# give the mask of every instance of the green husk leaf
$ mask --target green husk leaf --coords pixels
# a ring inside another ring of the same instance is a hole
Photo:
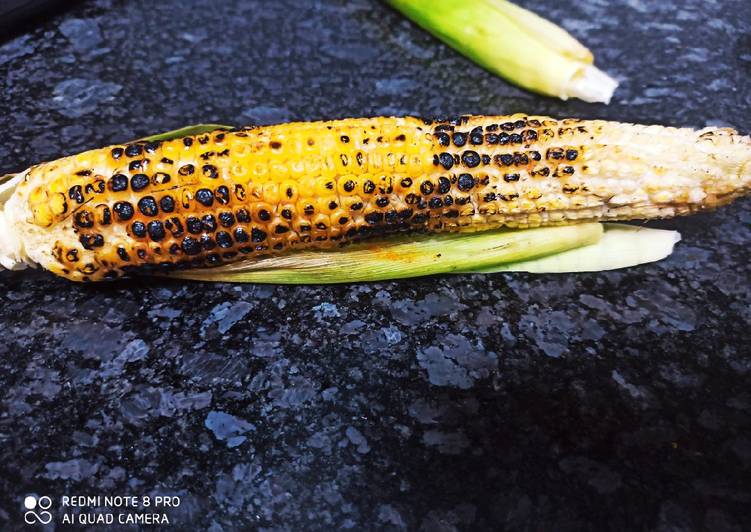
[[[234,127],[230,126],[218,124],[196,124],[187,126],[174,130],[138,139],[140,141],[166,141],[187,136],[199,135],[204,133],[222,129],[228,130]]]
[[[520,262],[596,243],[603,236],[602,224],[589,223],[576,225],[522,230],[497,230],[469,233],[423,234],[393,237],[388,239],[360,244],[333,251],[304,251],[252,261],[239,262],[215,268],[178,271],[167,274],[173,277],[205,281],[289,284],[325,284],[376,281],[460,272],[491,267],[506,263]]]
[[[662,260],[671,254],[676,243],[680,241],[680,234],[676,231],[656,229],[615,223],[606,225],[603,237],[597,243],[526,261],[498,265],[487,268],[472,269],[467,272],[474,273],[490,273],[516,271],[535,273],[566,273],[604,271],[625,268]]]
[[[480,0],[468,1],[446,0],[387,0],[388,3],[438,38],[491,72],[532,91],[564,99],[575,97],[592,102],[609,102],[618,83],[593,65],[593,56],[590,51],[563,29],[530,11],[503,0]]]

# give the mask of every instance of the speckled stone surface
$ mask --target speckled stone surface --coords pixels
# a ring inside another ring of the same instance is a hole
[[[180,495],[181,506],[168,512],[174,530],[583,530],[738,531],[751,528],[751,202],[746,200],[715,213],[660,224],[679,229],[685,238],[672,257],[658,264],[609,273],[554,276],[507,275],[446,277],[350,286],[289,287],[137,281],[82,287],[40,272],[0,273],[0,529],[23,529],[24,495],[51,496],[56,527],[60,529],[62,495]],[[694,126],[726,124],[748,131],[751,115],[751,4],[745,0],[609,0],[524,2],[567,27],[597,52],[599,63],[623,82],[611,107],[558,101],[527,94],[481,71],[374,0],[295,1],[96,0],[79,4],[0,45],[0,168],[9,172],[39,161],[196,122],[241,124],[379,114],[542,113]]]

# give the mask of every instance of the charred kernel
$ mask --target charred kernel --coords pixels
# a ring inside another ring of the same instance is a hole
[[[444,199],[444,204],[445,206],[449,206],[453,205],[454,201],[452,197],[449,195],[447,195]]]
[[[156,200],[151,196],[146,196],[138,201],[138,208],[140,212],[146,216],[152,217],[158,215],[158,209]]]
[[[204,165],[202,168],[202,172],[205,177],[212,178],[217,178],[218,176],[218,172],[216,167],[212,165]]]
[[[197,234],[201,233],[202,229],[201,221],[197,218],[192,216],[187,218],[186,223],[187,228],[190,234]]]
[[[466,191],[470,190],[474,187],[475,183],[474,177],[470,174],[465,173],[460,175],[458,179],[458,188],[462,191]]]
[[[406,136],[403,134],[399,134],[401,135],[396,136],[394,140],[399,142],[403,142],[406,140]]]
[[[338,221],[340,225],[344,225],[349,222],[349,218],[345,216],[341,216]]]
[[[164,156],[161,160],[162,163],[165,164],[169,165],[174,164],[174,161],[172,159],[165,157]]]
[[[130,257],[127,251],[124,247],[118,247],[117,249],[117,253],[120,259],[127,262],[130,261]]]
[[[216,241],[220,248],[228,248],[232,246],[232,240],[230,234],[223,231],[221,231],[216,234]]]
[[[235,217],[231,212],[225,211],[226,212],[221,212],[218,216],[220,224],[224,227],[230,227],[235,224]]]
[[[161,143],[161,141],[149,141],[144,144],[144,150],[148,153],[153,153],[160,147]]]
[[[533,175],[539,175],[545,177],[549,176],[550,174],[550,169],[546,167],[543,167],[543,168],[533,171]]]
[[[463,153],[461,157],[463,164],[470,168],[474,168],[480,164],[480,157],[478,153],[472,150],[468,150]]]
[[[202,244],[203,249],[207,250],[207,251],[215,248],[216,246],[216,242],[210,235],[204,234],[200,237],[201,246]]]
[[[401,187],[406,188],[407,188],[411,187],[412,183],[412,179],[407,177],[408,178],[403,178],[400,183]]]
[[[207,231],[211,232],[215,231],[217,227],[217,223],[215,218],[212,214],[207,214],[201,218],[201,224],[203,229]]]
[[[340,153],[340,159],[342,163],[343,166],[347,166],[349,163],[349,159],[347,155],[342,153],[341,155]]]
[[[365,215],[364,218],[367,223],[371,225],[375,225],[379,223],[383,220],[383,214],[379,212],[372,212]]]
[[[549,159],[558,160],[562,160],[564,157],[564,153],[563,149],[559,148],[551,148],[547,150],[546,158]]]
[[[129,157],[135,157],[141,155],[143,151],[141,146],[137,144],[132,144],[125,147],[125,155]]]
[[[531,119],[533,120],[528,120],[528,125],[531,127],[540,127],[541,125],[540,121],[536,119]]]
[[[504,177],[504,181],[508,182],[512,182],[519,181],[521,175],[517,174],[505,174]]]
[[[110,179],[108,184],[110,190],[114,192],[118,192],[125,191],[128,186],[128,179],[126,175],[120,174],[114,174]]]
[[[156,185],[162,185],[167,183],[171,181],[170,175],[163,172],[156,172],[152,177],[152,182]]]
[[[346,144],[350,142],[350,138],[348,136],[344,135],[343,134],[340,138],[341,142]]]
[[[518,120],[514,123],[515,128],[519,129],[522,128],[526,127],[527,124],[526,120],[520,120],[522,119]]]
[[[375,202],[377,206],[381,208],[385,207],[389,204],[389,200],[388,197],[379,197]]]
[[[575,172],[574,168],[570,166],[567,166],[563,168],[563,173],[569,175],[571,175],[575,173]]]
[[[144,259],[147,257],[147,253],[145,249],[138,249],[137,252],[138,257],[142,259]]]
[[[356,202],[350,206],[350,209],[353,211],[357,211],[362,209],[363,207],[363,203],[359,202]]]
[[[92,235],[83,235],[78,239],[82,245],[84,249],[90,250],[97,247],[102,247],[104,244],[104,239],[102,235],[98,234]]]
[[[179,175],[186,176],[191,175],[194,173],[195,169],[194,165],[190,164],[186,164],[186,165],[181,166],[178,171]]]
[[[485,166],[486,165],[490,164],[491,160],[490,156],[486,154],[484,154],[480,157],[482,158],[482,162]]]
[[[310,215],[314,214],[315,210],[314,206],[310,204],[309,204],[304,207],[304,214],[309,215]],[[269,219],[271,217],[264,219],[265,218],[260,218],[265,221]]]
[[[445,177],[441,176],[443,177],[439,177],[438,184],[438,192],[442,194],[445,194],[449,192],[451,187],[451,183],[449,179]]]
[[[529,151],[529,156],[532,160],[536,161],[540,161],[541,159],[541,154],[537,151],[531,151],[530,153]]]
[[[509,166],[513,164],[514,160],[513,155],[509,154],[502,154],[500,157],[501,161],[505,166]]]
[[[147,187],[149,183],[149,179],[147,175],[140,173],[132,176],[131,179],[131,187],[135,192],[142,190]]]
[[[201,251],[202,247],[198,240],[191,237],[185,237],[182,242],[181,245],[182,250],[188,255],[198,255]]]
[[[510,139],[510,137],[508,133],[503,132],[498,135],[498,144],[505,145],[509,143]]]
[[[439,155],[439,161],[442,166],[447,170],[451,169],[454,164],[454,158],[450,153],[444,152]]]
[[[241,208],[236,211],[236,216],[238,221],[244,223],[250,222],[251,218],[249,213],[245,208]],[[284,216],[285,211],[289,213],[291,220],[291,213],[288,209],[282,212],[282,216]]]
[[[387,224],[393,224],[398,222],[397,217],[397,212],[395,211],[388,211],[390,212],[386,212],[384,218]],[[333,241],[334,237],[332,237]]]
[[[461,147],[465,145],[467,140],[467,134],[465,133],[460,132],[457,132],[453,133],[452,138],[454,145],[458,147]]]
[[[330,201],[328,205],[329,209],[333,210],[337,208],[338,205],[337,204],[335,201]]]
[[[356,157],[356,161],[359,166],[362,166],[363,164],[363,157],[364,157],[362,152],[357,152]],[[406,164],[405,163],[402,156],[402,160],[401,163],[404,164]]]
[[[523,137],[525,141],[530,142],[535,141],[538,139],[538,135],[536,131],[532,130],[528,130],[523,133]]]
[[[155,241],[161,241],[165,236],[165,230],[161,221],[152,221],[148,223],[147,228],[148,233],[151,239]]]
[[[200,144],[203,145],[207,144],[209,140],[209,136],[207,135],[203,135],[205,136],[198,137],[197,139]]]
[[[420,186],[420,190],[423,195],[428,195],[432,193],[434,189],[434,185],[432,182],[428,181],[424,181]]]
[[[347,192],[352,192],[355,188],[355,183],[351,180],[347,180],[343,185],[343,189]]]
[[[513,194],[505,195],[499,195],[498,197],[504,201],[511,201],[518,198],[520,194],[516,193],[511,193]]]
[[[241,227],[237,227],[234,231],[234,238],[236,242],[240,243],[244,243],[248,242],[250,237],[249,236],[247,232],[242,228]]]
[[[329,190],[333,190],[334,188],[334,182],[330,181],[328,182],[326,182],[324,186],[325,186],[325,188]]]
[[[566,159],[570,161],[575,161],[578,156],[578,151],[574,149],[570,149],[566,151]]]
[[[261,242],[267,239],[267,234],[263,231],[257,228],[252,228],[251,233],[251,240],[254,242]]]
[[[174,199],[170,196],[163,196],[159,201],[159,206],[162,211],[169,213],[174,211],[175,205]]]
[[[491,202],[496,200],[496,194],[492,192],[485,194],[483,198],[485,202]]]
[[[70,199],[75,201],[80,204],[84,203],[84,197],[82,191],[82,187],[79,185],[75,185],[69,189],[68,194]]]
[[[175,255],[179,254],[180,250],[180,246],[178,244],[174,243],[172,244],[171,244],[169,248],[169,252],[171,255]]]
[[[280,214],[281,214],[282,217],[288,220],[290,220],[293,218],[293,214],[291,210],[289,209],[283,209]]]
[[[76,213],[74,217],[74,222],[76,226],[84,228],[88,228],[93,227],[94,223],[93,217],[89,211],[83,210]]]
[[[178,217],[171,217],[169,220],[165,221],[165,228],[170,231],[173,237],[177,237],[183,234],[183,227],[181,222]]]
[[[439,144],[442,146],[448,146],[450,143],[450,138],[446,133],[442,132],[436,132],[438,133],[434,133],[434,135],[437,139]]]
[[[145,237],[147,230],[145,224],[139,221],[135,221],[131,226],[131,230],[136,237]]]
[[[213,192],[209,189],[203,188],[197,190],[195,197],[198,202],[207,207],[209,207],[213,204],[214,198]]]
[[[483,134],[482,127],[479,126],[471,130],[469,139],[471,144],[476,145],[481,145],[483,142]]]
[[[229,190],[226,186],[222,185],[216,189],[215,193],[215,197],[220,204],[227,204],[230,199],[230,195]]]
[[[418,213],[413,216],[411,221],[414,223],[420,224],[426,222],[429,218],[427,214],[422,213]]]
[[[263,209],[262,209],[258,211],[258,216],[261,221],[268,221],[272,218],[270,214],[267,210]],[[313,212],[309,213],[312,214],[312,213]]]
[[[269,145],[272,149],[276,150],[280,149],[282,145],[281,142],[277,141],[271,141]]]
[[[370,180],[366,180],[363,185],[363,189],[364,193],[369,194],[373,193],[375,190],[375,184]]]
[[[103,225],[107,225],[111,224],[111,211],[109,207],[105,205],[98,205],[97,208],[99,208],[101,212],[101,216],[100,223]]]
[[[295,192],[294,188],[290,187],[287,187],[285,191],[287,198],[293,198],[295,194]]]
[[[185,137],[184,139],[183,137],[183,142],[184,146],[189,147],[193,144],[193,138],[189,137]]]
[[[126,221],[131,219],[134,214],[134,210],[131,204],[127,202],[116,202],[113,206],[113,210],[120,221]]]
[[[275,233],[278,234],[283,234],[288,232],[289,230],[290,229],[286,226],[280,224],[275,227]]]
[[[403,209],[398,212],[398,217],[403,220],[408,219],[412,216],[414,211],[410,208],[405,208],[407,209]]]
[[[105,189],[105,184],[103,180],[97,180],[93,183],[86,184],[84,190],[85,194],[102,193]]]
[[[119,147],[118,147],[111,149],[111,156],[116,160],[121,158],[124,152],[123,148]]]
[[[148,160],[149,159],[144,159],[142,160],[134,160],[129,163],[128,167],[131,172],[136,170],[140,170],[145,168],[147,166]]]
[[[498,135],[494,133],[490,133],[485,135],[485,140],[487,144],[491,144],[491,145],[499,143],[498,142]]]
[[[433,209],[439,208],[443,206],[443,202],[441,198],[437,197],[434,197],[430,199],[429,203],[429,207]]]
[[[523,139],[521,135],[514,133],[509,136],[509,142],[515,144],[519,144],[523,142]]]
[[[74,249],[70,249],[66,254],[66,259],[70,262],[77,262],[79,259],[78,254],[78,250]]]
[[[507,122],[500,125],[501,129],[502,129],[506,131],[513,131],[514,128],[514,124],[511,122]]]

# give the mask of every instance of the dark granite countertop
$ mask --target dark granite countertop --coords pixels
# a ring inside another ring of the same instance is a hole
[[[62,495],[180,496],[180,507],[167,512],[175,530],[550,530],[688,530],[737,531],[751,528],[751,202],[744,200],[718,212],[660,224],[679,229],[684,237],[675,254],[661,263],[608,273],[552,276],[508,275],[442,277],[349,286],[295,287],[187,283],[151,280],[82,286],[39,272],[0,272],[0,529],[23,529],[24,496],[51,496],[58,530],[62,519]],[[611,106],[564,102],[524,93],[476,67],[372,0],[262,1],[95,0],[79,3],[0,44],[0,168],[7,171],[88,148],[199,122],[240,124],[380,114],[539,113],[688,126],[731,125],[747,131],[751,122],[751,4],[746,0],[609,0],[525,2],[572,31],[598,53],[599,64],[623,82]]]

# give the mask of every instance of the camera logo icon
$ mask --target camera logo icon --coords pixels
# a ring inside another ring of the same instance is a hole
[[[24,498],[24,506],[27,510],[24,514],[24,519],[27,524],[34,524],[38,523],[43,524],[47,524],[51,522],[52,518],[52,514],[48,510],[52,505],[52,501],[50,497],[44,496],[38,498],[32,495],[30,495]]]

